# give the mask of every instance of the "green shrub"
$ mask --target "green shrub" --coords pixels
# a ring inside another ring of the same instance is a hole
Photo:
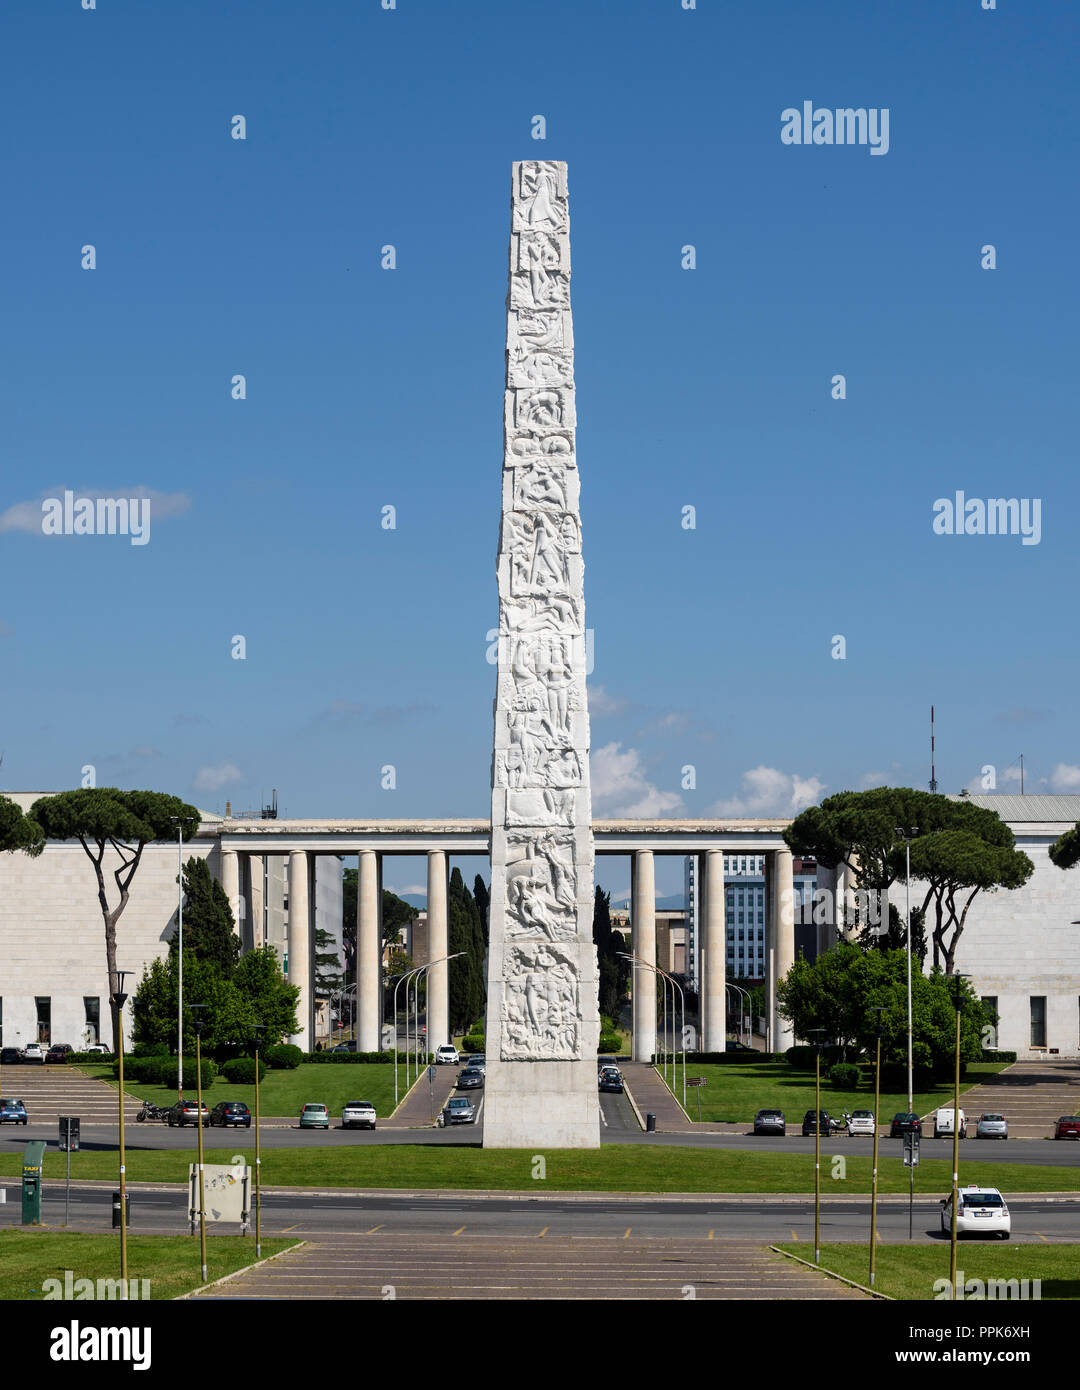
[[[842,1090],[853,1090],[858,1087],[860,1079],[860,1069],[855,1063],[836,1063],[829,1069],[828,1078],[833,1087]]]
[[[392,1063],[395,1055],[391,1052],[324,1052],[301,1054],[302,1060],[308,1063],[322,1064]],[[271,1060],[270,1065],[275,1065]]]
[[[304,1054],[299,1047],[291,1044],[279,1044],[267,1049],[263,1055],[270,1069],[296,1069],[304,1059]],[[331,1055],[330,1054],[311,1054],[317,1058]],[[348,1054],[333,1054],[337,1055],[350,1055]]]
[[[987,1063],[1011,1064],[1017,1062],[1017,1053],[1014,1051],[1004,1051],[993,1049],[984,1049],[981,1056],[981,1061]]]
[[[130,1050],[130,1055],[137,1057],[155,1057],[168,1056],[170,1052],[169,1044],[162,1042],[136,1042]]]
[[[797,1070],[815,1070],[815,1060],[816,1050],[813,1046],[799,1045],[788,1047],[785,1056],[789,1064]]]
[[[230,1084],[245,1085],[253,1085],[256,1079],[256,1066],[254,1058],[238,1057],[224,1063],[222,1070],[224,1077]],[[258,1080],[262,1081],[268,1068],[261,1057],[258,1063]]]
[[[462,1042],[462,1051],[471,1054],[477,1054],[484,1053],[486,1048],[485,1037],[483,1033],[472,1033],[464,1038]]]
[[[601,1034],[598,1046],[598,1052],[602,1054],[617,1053],[621,1051],[623,1044],[620,1036],[611,1034]]]

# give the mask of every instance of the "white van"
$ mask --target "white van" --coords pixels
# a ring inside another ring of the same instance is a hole
[[[954,1124],[954,1112],[952,1108],[937,1109],[934,1120],[934,1138],[952,1137]],[[960,1128],[958,1136],[962,1139],[966,1139],[966,1119],[965,1112],[961,1109],[959,1113]]]

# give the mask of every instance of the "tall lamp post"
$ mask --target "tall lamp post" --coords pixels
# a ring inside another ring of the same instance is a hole
[[[259,1064],[259,1054],[260,1036],[266,1029],[267,1025],[254,1024],[253,1029],[255,1036],[254,1058],[255,1062],[255,1232],[255,1247],[257,1259],[261,1257],[261,1189],[260,1185],[261,1171]]]
[[[126,1185],[126,1172],[124,1082],[123,1008],[128,996],[124,989],[124,980],[132,971],[119,971],[115,971],[116,987],[110,1001],[117,1011],[118,1029],[118,1049],[119,1115],[119,1154],[121,1279],[123,1290],[128,1289]]]
[[[816,1075],[815,1098],[815,1120],[814,1124],[815,1140],[815,1225],[814,1229],[815,1263],[820,1263],[820,1120],[821,1116],[820,1103],[820,1063],[821,1049],[825,1028],[808,1029],[809,1035],[818,1035],[812,1039],[815,1050],[815,1071]]]
[[[655,974],[663,977],[672,987],[672,1018],[674,1027],[674,991],[679,990],[682,1024],[681,1037],[682,1065],[683,1075],[682,1100],[683,1108],[686,1108],[686,1037],[685,1014],[685,992],[673,977],[658,967],[647,962],[632,952],[616,952],[621,957],[629,960],[636,966],[650,970]],[[675,1092],[675,1063],[673,1056],[671,1092]],[[664,986],[665,998],[666,1005],[666,986]]]
[[[910,849],[911,837],[918,837],[919,831],[916,826],[909,829],[898,827],[897,836],[904,838],[906,871],[905,878],[907,966],[907,1085],[908,1113],[913,1113],[913,1020],[912,997],[912,930],[910,896]]]
[[[872,1010],[877,1016],[875,1078],[875,1096],[873,1116],[873,1146],[870,1243],[869,1260],[869,1285],[873,1289],[875,1278],[875,1261],[877,1230],[876,1224],[878,1179],[878,1113],[880,1101],[880,1070],[883,1015],[887,1010],[880,1006]]]
[[[968,977],[959,973],[954,973],[953,980],[955,1015],[955,1047],[953,1133],[953,1149],[951,1203],[950,1276],[951,1298],[956,1299],[957,1250],[958,1240],[958,1172],[960,1124],[959,1105],[960,1055],[961,1033],[961,1015],[963,999],[963,989],[962,980]]]
[[[194,1025],[196,1037],[197,1069],[197,1113],[198,1191],[200,1234],[201,1278],[204,1285],[207,1281],[207,1264],[203,1160],[204,1156],[202,1116],[201,1065],[201,1035],[205,1026],[202,1020],[197,1020]],[[193,1005],[189,1008],[193,1011],[208,1007],[204,1005]]]
[[[182,874],[183,822],[181,817],[169,817],[177,825],[178,835],[178,910],[178,951],[177,955],[178,971],[177,1052],[178,1056],[177,1093],[178,1101],[183,1099],[183,889]]]

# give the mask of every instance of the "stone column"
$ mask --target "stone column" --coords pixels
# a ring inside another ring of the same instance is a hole
[[[294,850],[289,853],[288,960],[288,981],[299,988],[300,993],[296,1011],[298,1030],[290,1039],[306,1053],[312,1049],[313,995],[311,984],[311,903],[309,876],[309,856],[306,851]]]
[[[221,847],[220,852],[220,880],[233,914],[234,926],[239,935],[242,930],[240,875],[240,863],[238,851]]]
[[[356,931],[357,955],[357,1051],[378,1051],[380,1047],[380,1013],[381,957],[378,853],[373,850],[360,850],[359,862]]]
[[[726,928],[725,913],[724,854],[722,849],[709,849],[702,857],[703,880],[702,915],[701,1023],[703,1035],[701,1045],[702,1051],[717,1052],[726,1051]]]
[[[427,893],[428,961],[436,961],[448,955],[448,865],[446,852],[442,850],[430,850],[427,857]],[[445,961],[441,964],[433,965],[427,972],[427,1038],[430,1051],[450,1041],[448,1005],[448,965]]]
[[[773,1049],[780,1052],[792,1045],[794,1040],[790,1022],[780,1016],[776,1001],[776,989],[794,963],[795,952],[793,870],[791,852],[787,848],[769,852],[769,910],[770,944],[775,948],[773,998]]]
[[[633,1035],[633,1060],[650,1062],[656,1050],[657,977],[647,966],[656,966],[655,885],[654,855],[651,850],[636,850],[632,858],[632,896],[631,905],[632,949],[634,956],[632,981]]]

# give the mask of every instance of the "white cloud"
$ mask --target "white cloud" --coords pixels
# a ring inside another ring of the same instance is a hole
[[[629,702],[624,698],[611,695],[602,684],[594,685],[589,684],[587,693],[589,712],[597,716],[615,715],[625,712],[629,707]]]
[[[709,814],[721,817],[740,817],[759,818],[771,815],[792,816],[818,801],[826,785],[815,777],[802,777],[797,774],[790,774],[762,765],[743,773],[741,794],[718,802],[710,810]]]
[[[76,497],[97,498],[144,498],[150,500],[150,519],[152,523],[182,515],[191,505],[191,497],[181,493],[168,494],[141,485],[134,488],[104,489],[99,488],[71,489]],[[37,499],[13,504],[0,515],[0,532],[19,531],[42,535],[42,502],[47,498],[63,498],[66,487],[59,486],[42,492]]]
[[[229,762],[214,767],[208,766],[199,769],[193,780],[193,787],[199,792],[214,792],[231,783],[244,781],[243,775],[237,767]]]
[[[647,779],[638,750],[630,748],[623,752],[621,744],[612,742],[594,751],[590,757],[590,772],[594,815],[611,818],[630,818],[673,815],[684,810],[683,799],[678,793],[662,791]]]
[[[1080,792],[1080,766],[1058,763],[1050,776],[1050,784],[1056,793],[1073,793]]]

